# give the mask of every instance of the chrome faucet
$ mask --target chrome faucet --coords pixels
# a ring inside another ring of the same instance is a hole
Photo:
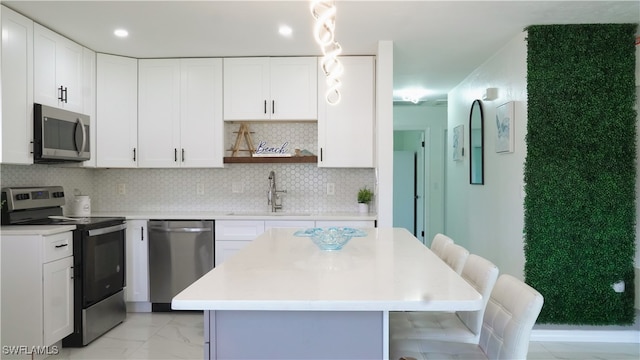
[[[268,201],[268,205],[271,205],[271,211],[274,212],[279,209],[282,209],[282,202],[279,193],[286,193],[286,190],[277,190],[276,181],[276,176],[273,170],[269,174],[269,189],[267,193]]]

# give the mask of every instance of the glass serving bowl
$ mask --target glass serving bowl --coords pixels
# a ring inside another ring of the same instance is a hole
[[[303,237],[310,237],[313,242],[322,250],[339,250],[353,237],[362,237],[368,235],[364,231],[357,229],[346,227],[329,227],[327,228],[312,228],[296,231],[293,235]]]

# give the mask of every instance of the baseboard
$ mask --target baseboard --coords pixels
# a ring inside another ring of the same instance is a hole
[[[617,325],[595,326],[597,325],[585,325],[581,326],[577,325],[549,324],[536,324],[532,330],[530,341],[549,342],[590,342],[613,343],[640,343],[640,310],[636,310],[634,323],[631,326]]]
[[[150,302],[127,302],[126,304],[127,308],[127,312],[133,312],[131,313],[140,312],[150,312],[152,311],[152,307]]]
[[[617,330],[613,331],[599,330],[559,330],[533,329],[530,337],[530,341],[535,342],[589,342],[612,343],[640,343],[640,331],[634,330]]]

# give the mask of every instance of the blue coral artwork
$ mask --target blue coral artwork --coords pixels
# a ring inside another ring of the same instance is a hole
[[[496,137],[495,148],[497,153],[512,153],[514,150],[514,102],[508,102],[502,105],[501,105],[496,108]]]
[[[464,142],[464,125],[459,125],[453,128],[453,161],[462,161],[463,156],[464,154],[463,150]]]

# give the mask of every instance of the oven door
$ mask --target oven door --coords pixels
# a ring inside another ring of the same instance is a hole
[[[83,299],[83,307],[87,307],[123,289],[125,285],[125,234],[126,224],[117,224],[119,225],[85,231],[85,237],[83,241],[83,286],[84,290]]]

